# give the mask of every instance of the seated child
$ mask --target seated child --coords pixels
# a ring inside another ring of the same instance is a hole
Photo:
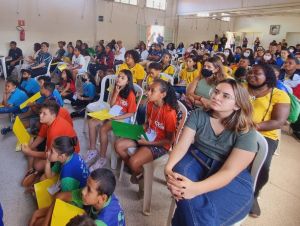
[[[112,128],[111,124],[111,120],[121,120],[126,122],[130,122],[132,117],[136,111],[136,98],[134,90],[132,76],[131,71],[127,70],[121,70],[116,80],[115,85],[110,103],[110,107],[119,106],[122,108],[119,116],[115,116],[110,120],[101,121],[93,118],[88,120],[89,136],[89,149],[86,155],[85,160],[90,167],[90,170],[93,171],[94,169],[101,168],[107,163],[106,154],[108,143],[108,134]],[[100,152],[99,154],[96,149],[96,138],[97,132],[99,125]],[[100,157],[97,161],[97,159],[100,154]]]
[[[81,190],[80,189],[69,192],[60,193],[57,197],[62,200],[67,202],[71,202],[75,203],[78,207],[83,207],[86,212],[88,216],[95,220],[96,226],[125,226],[125,219],[124,212],[118,199],[114,193],[115,188],[116,184],[116,180],[114,174],[108,169],[103,168],[92,171],[88,178],[86,187]]]
[[[73,79],[73,76],[71,71],[67,69],[65,69],[64,71],[63,69],[61,76],[61,80],[60,85],[58,89],[62,98],[65,99],[69,99],[73,98],[73,94],[74,95],[76,91],[75,87],[75,83]]]
[[[38,82],[33,78],[31,78],[31,71],[26,69],[22,69],[21,72],[22,76],[21,85],[20,83],[20,88],[25,91],[28,96],[30,97],[40,91],[40,87]]]
[[[171,61],[172,57],[170,53],[164,53],[161,60],[162,68],[162,73],[163,73],[173,76],[175,74],[175,70],[173,66],[171,65]]]
[[[197,59],[196,57],[191,55],[192,56],[187,57],[186,62],[186,67],[180,71],[180,75],[179,76],[180,78],[179,85],[187,87],[185,86],[187,86],[193,81],[195,77],[199,76],[199,71],[197,68]]]
[[[69,100],[71,100],[71,105],[77,110],[71,113],[72,118],[77,117],[84,117],[85,111],[86,106],[94,100],[96,96],[96,90],[94,77],[90,74],[89,73],[85,73],[81,76],[82,84],[82,93],[81,95],[78,91],[76,94],[76,101],[73,97]]]
[[[65,225],[68,226],[97,226],[94,221],[93,219],[86,215],[78,215],[74,217]],[[0,225],[1,226],[1,223]]]
[[[85,164],[83,160],[75,151],[75,146],[77,142],[74,138],[64,136],[56,138],[53,142],[52,147],[46,152],[47,158],[45,168],[44,179],[48,179],[53,177],[59,174],[59,188],[56,190],[63,192],[69,192],[77,189],[81,189],[86,186],[87,179],[89,175],[89,171]],[[36,210],[31,218],[30,225],[35,225],[36,221],[42,221],[41,218],[45,218],[44,222],[46,226],[49,221],[47,217],[49,211],[50,219],[51,217],[55,201],[50,207],[48,207]]]
[[[28,99],[28,97],[25,92],[16,87],[18,86],[18,82],[15,80],[9,79],[6,82],[4,91],[3,95],[3,99],[1,103],[2,106],[0,106],[0,114],[8,113],[12,113],[16,114],[20,113],[25,112],[29,109],[27,108],[25,108],[21,110],[19,107],[22,103]]]
[[[62,136],[67,136],[77,141],[75,148],[75,152],[79,154],[80,148],[79,141],[76,133],[72,125],[69,121],[59,115],[60,109],[59,105],[53,101],[46,101],[42,106],[40,110],[40,123],[48,126],[39,132],[38,136],[40,143],[45,140],[45,150],[33,150],[32,147],[34,145],[22,145],[22,151],[26,156],[28,160],[29,169],[24,178],[22,184],[25,187],[29,187],[37,176],[44,171],[46,162],[46,151],[51,147],[52,143],[57,137]]]
[[[147,94],[148,100],[146,117],[146,121],[144,125],[144,129],[148,138],[148,142],[144,137],[137,141],[123,138],[118,139],[115,143],[115,149],[126,165],[128,165],[132,172],[131,183],[138,183],[142,177],[143,165],[156,159],[167,153],[175,139],[175,135],[177,118],[177,113],[178,106],[175,92],[170,84],[160,79],[156,79],[151,85]],[[129,156],[128,151],[130,147],[136,147],[137,149],[133,155]]]
[[[169,80],[164,76],[161,74],[162,70],[162,65],[159,63],[153,62],[149,64],[148,70],[148,74],[146,79],[146,83],[144,86],[144,90],[148,90],[148,89],[155,79],[161,79],[167,81]],[[136,120],[138,124],[144,124],[145,120],[146,110],[146,103],[147,99],[145,98],[143,98],[140,103],[137,113],[137,115]]]

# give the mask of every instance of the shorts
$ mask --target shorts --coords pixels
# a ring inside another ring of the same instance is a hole
[[[164,147],[160,146],[149,146],[149,148],[152,154],[153,158],[153,160],[154,160],[162,156],[168,152]]]

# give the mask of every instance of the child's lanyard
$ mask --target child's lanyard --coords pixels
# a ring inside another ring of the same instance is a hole
[[[164,72],[167,68],[168,70],[168,68],[170,65],[169,63],[168,65],[164,67],[162,71]]]
[[[154,121],[154,130],[157,134],[156,128],[157,130],[157,126],[155,122],[156,121],[158,120],[160,116],[160,112],[162,107],[159,107],[159,109],[157,113],[156,117]],[[153,121],[152,117],[153,113],[153,112],[155,105],[153,104],[149,120],[149,126],[151,130],[151,127],[150,127]]]

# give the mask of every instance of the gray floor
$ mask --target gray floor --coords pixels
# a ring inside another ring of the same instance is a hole
[[[299,163],[300,155],[300,143],[290,136],[283,134],[282,138],[280,155],[273,158],[270,181],[263,191],[260,200],[262,211],[262,216],[257,219],[248,218],[243,225],[250,226],[259,225],[264,226],[275,225],[273,226],[290,225],[300,225],[300,197],[299,193],[300,187],[300,167]],[[36,201],[29,195],[24,193],[24,189],[20,186],[20,182],[26,168],[26,162],[22,153],[15,151],[16,138],[12,134],[4,137],[0,135],[0,159],[2,160],[0,166],[0,198],[4,211],[4,220],[6,226],[25,226],[30,216],[36,207]],[[142,201],[137,198],[137,186],[130,184],[128,175],[124,174],[122,181],[118,182],[116,192],[120,199],[125,210],[127,225],[132,226],[165,226],[170,203],[170,196],[162,181],[163,177],[162,173],[163,169],[161,168],[156,171],[156,178],[153,186],[152,209],[152,216],[145,216],[141,214],[142,205]],[[86,138],[82,132],[83,120],[74,120],[74,125],[78,134],[81,144],[81,149],[84,153],[87,147],[87,142]],[[0,126],[8,124],[7,116],[0,115]],[[2,96],[4,81],[0,80],[0,95]],[[118,170],[115,174],[118,175]]]

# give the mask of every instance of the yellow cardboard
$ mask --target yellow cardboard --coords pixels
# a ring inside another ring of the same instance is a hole
[[[60,71],[64,71],[62,70],[67,69],[68,66],[66,65],[68,64],[62,64],[58,66],[58,68]]]
[[[88,115],[92,117],[103,121],[104,120],[109,119],[114,117],[113,115],[109,114],[109,109],[105,109],[95,112],[88,113]]]
[[[86,212],[84,210],[75,206],[65,202],[59,199],[56,199],[51,222],[51,226],[64,226],[74,217],[78,215],[82,215]]]
[[[40,209],[43,208],[48,207],[52,204],[53,198],[53,196],[49,193],[47,189],[58,182],[58,176],[55,176],[55,177],[48,179],[42,181],[35,184],[34,185],[35,192],[38,205],[39,210]]]
[[[17,116],[13,125],[13,131],[18,140],[20,144],[28,144],[30,141],[30,135],[26,129],[18,116]]]
[[[20,105],[20,109],[22,109],[26,107],[29,103],[32,103],[39,99],[41,97],[41,93],[39,92],[38,92],[32,96]]]

